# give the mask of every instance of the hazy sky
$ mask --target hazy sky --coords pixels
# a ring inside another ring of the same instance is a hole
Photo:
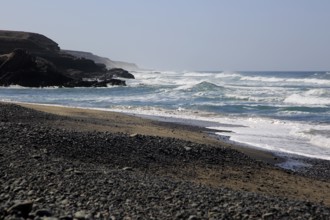
[[[0,24],[0,29],[29,31],[44,34],[58,43],[62,49],[67,49],[87,51],[116,60],[135,62],[142,67],[171,70],[326,70],[330,70],[330,0],[154,0],[58,0],[54,1],[48,0],[10,0],[1,3]]]

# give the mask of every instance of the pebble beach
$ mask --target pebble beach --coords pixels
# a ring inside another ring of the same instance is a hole
[[[301,160],[311,165],[295,171],[279,168],[276,164],[286,158],[277,158],[270,153],[245,148],[222,142],[211,137],[202,128],[155,121],[117,113],[83,109],[21,104],[0,103],[0,219],[191,219],[330,219],[330,161],[306,158]]]

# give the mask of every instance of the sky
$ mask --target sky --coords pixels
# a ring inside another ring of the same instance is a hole
[[[99,0],[95,1],[87,0],[35,0],[31,1],[15,0],[1,2],[0,29],[7,30],[16,30],[40,33],[54,40],[63,49],[86,51],[115,60],[133,62],[141,67],[162,70],[199,70],[256,71],[330,70],[330,0],[324,0],[116,0]]]

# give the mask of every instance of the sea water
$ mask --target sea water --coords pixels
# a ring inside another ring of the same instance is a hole
[[[205,126],[218,130],[217,134],[229,136],[230,140],[244,144],[251,147],[261,148],[277,152],[288,153],[330,160],[330,72],[238,72],[208,71],[198,72],[142,71],[133,72],[137,79],[127,81],[128,87],[86,88],[26,88],[17,86],[5,87],[0,87],[0,100],[38,103],[110,110],[144,115],[144,116],[161,118],[166,116],[166,120],[188,122],[194,120]],[[223,129],[231,132],[222,133]]]

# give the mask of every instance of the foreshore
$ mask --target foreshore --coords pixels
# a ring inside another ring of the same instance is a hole
[[[200,127],[171,123],[161,122],[120,113],[85,109],[41,105],[0,103],[0,163],[1,169],[0,218],[13,218],[20,215],[24,217],[35,218],[45,213],[49,216],[82,219],[102,218],[129,219],[217,219],[226,218],[230,219],[255,218],[274,219],[297,218],[308,219],[312,217],[325,220],[330,214],[330,186],[329,161],[306,159],[311,166],[298,172],[287,171],[274,165],[282,160],[268,152],[242,147],[220,141],[208,135],[206,130]],[[27,211],[15,203],[29,207]]]

